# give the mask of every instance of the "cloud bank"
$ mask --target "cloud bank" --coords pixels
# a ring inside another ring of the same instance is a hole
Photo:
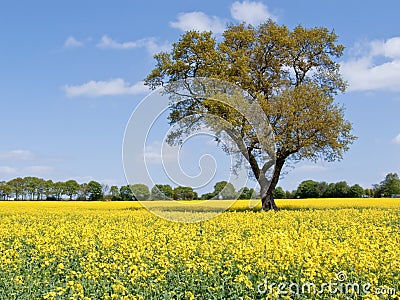
[[[111,49],[126,50],[138,48],[144,48],[152,55],[158,52],[167,51],[171,47],[169,43],[158,44],[156,39],[152,37],[140,39],[139,40],[123,42],[119,42],[113,39],[106,35],[104,35],[101,40],[96,46],[103,49]]]
[[[276,21],[278,18],[270,12],[267,6],[262,2],[243,1],[243,2],[236,1],[232,4],[230,12],[233,19],[241,22],[245,22],[252,25],[258,25],[263,22],[269,19]]]
[[[82,96],[95,97],[106,96],[129,95],[140,94],[148,92],[148,87],[146,87],[142,81],[136,83],[131,85],[125,81],[121,78],[118,78],[107,81],[90,81],[86,83],[79,85],[65,85],[63,88],[65,92],[67,97],[78,97]]]
[[[349,85],[348,91],[387,91],[400,92],[400,37],[394,37],[386,40],[375,40],[362,43],[353,48],[353,52],[359,52],[347,61],[343,62],[341,65],[341,71],[344,78],[348,81]]]
[[[191,12],[187,13],[183,13],[179,14],[176,22],[170,22],[170,26],[184,31],[194,30],[199,31],[211,31],[215,33],[221,33],[225,30],[225,25],[222,20],[215,16],[209,16],[202,12]]]
[[[84,46],[83,42],[82,42],[78,40],[72,36],[69,36],[64,43],[64,46],[68,48],[79,48]]]

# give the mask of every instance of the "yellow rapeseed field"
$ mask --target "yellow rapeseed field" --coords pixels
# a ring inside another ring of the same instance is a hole
[[[231,209],[208,221],[193,223],[172,222],[155,216],[134,202],[0,202],[0,299],[400,299],[400,201],[396,199],[322,199],[318,200],[279,200],[278,205],[284,209],[278,212],[258,212],[256,202],[239,201]],[[190,213],[174,212],[171,204],[171,213],[183,214],[190,219]],[[154,207],[161,207],[163,202],[154,202]]]

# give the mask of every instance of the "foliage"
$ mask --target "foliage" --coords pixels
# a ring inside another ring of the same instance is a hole
[[[385,178],[380,184],[375,186],[375,195],[376,197],[380,197],[383,195],[387,197],[387,196],[396,195],[400,195],[400,181],[399,177],[397,173],[388,173]]]
[[[65,191],[64,189],[65,194],[69,196],[70,200],[72,200],[75,195],[77,195],[80,189],[80,185],[74,180],[69,180],[65,182]]]
[[[344,198],[349,196],[350,188],[346,181],[340,181],[335,184],[335,189],[334,193],[335,193],[333,197],[335,197]]]
[[[232,183],[224,181],[219,181],[221,182],[217,182],[214,186],[214,191],[213,193],[215,198],[218,199],[234,199],[236,194],[235,189]]]
[[[330,161],[341,159],[344,153],[355,138],[351,133],[352,129],[351,123],[345,120],[343,107],[334,103],[335,95],[345,90],[345,84],[340,75],[339,66],[334,60],[342,55],[344,47],[337,43],[337,35],[322,27],[309,29],[299,26],[291,30],[270,20],[256,27],[244,24],[230,26],[224,31],[221,42],[217,42],[210,32],[189,31],[182,35],[178,42],[174,43],[171,51],[155,54],[156,66],[144,81],[152,88],[182,80],[187,84],[191,78],[214,78],[235,84],[248,93],[251,102],[257,102],[262,109],[264,121],[257,124],[252,124],[231,107],[210,99],[200,99],[193,96],[181,97],[179,102],[171,104],[170,123],[182,126],[170,134],[169,139],[170,143],[180,143],[183,135],[196,128],[195,123],[204,123],[205,118],[194,118],[193,116],[210,114],[222,118],[233,126],[228,130],[216,130],[217,137],[229,136],[235,144],[233,148],[225,145],[224,150],[228,152],[239,150],[247,161],[252,173],[260,185],[264,209],[276,208],[272,193],[278,182],[282,169],[286,162],[307,159],[315,160],[320,158]],[[263,158],[266,154],[256,134],[257,126],[265,127],[268,122],[271,126],[276,140],[275,163],[270,184],[266,176],[272,165]],[[180,120],[188,116],[191,127]]]
[[[99,183],[95,181],[90,181],[88,184],[87,189],[88,187],[89,200],[90,200],[94,201],[103,199],[103,192],[102,185]]]
[[[351,186],[348,194],[348,197],[355,198],[359,198],[366,194],[365,193],[364,189],[358,184],[354,184],[356,185]]]
[[[121,186],[120,189],[119,194],[120,200],[125,201],[130,201],[134,200],[134,196],[133,192],[131,188],[131,186],[127,185],[125,186]]]
[[[173,190],[171,186],[167,184],[161,185],[163,184],[155,184],[151,191],[151,199],[155,200],[159,200],[172,199],[173,197]]]
[[[173,199],[178,200],[193,200],[198,198],[198,197],[197,193],[193,191],[193,188],[189,187],[179,186],[173,189]]]
[[[345,181],[341,181],[336,183],[317,182],[312,180],[308,180],[301,182],[295,193],[295,197],[300,198],[353,198],[357,198],[361,197],[365,195],[365,191],[360,185],[356,184],[350,187]]]
[[[132,184],[131,187],[134,197],[138,200],[148,200],[150,197],[150,191],[148,187],[144,184]]]
[[[249,189],[248,187],[242,187],[238,192],[238,199],[252,199],[252,198],[254,194],[254,190],[253,188]]]
[[[297,189],[296,193],[296,197],[301,198],[316,198],[320,197],[320,193],[318,189],[318,182],[311,180],[306,180],[301,183]]]
[[[286,197],[286,193],[285,192],[282,188],[278,186],[278,187],[275,188],[274,193],[274,198],[277,199],[284,199]]]
[[[110,193],[112,202],[113,201],[120,200],[119,193],[120,195],[119,191],[118,186],[114,185],[110,187]]]

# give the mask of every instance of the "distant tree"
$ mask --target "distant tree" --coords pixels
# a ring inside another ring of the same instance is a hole
[[[208,200],[212,199],[216,196],[214,192],[209,192],[211,193],[206,193],[201,195],[200,199],[203,200]]]
[[[57,182],[53,184],[53,195],[58,201],[62,200],[62,196],[65,194],[66,186],[65,182]]]
[[[323,197],[328,198],[332,198],[336,197],[335,183],[329,183],[324,195],[323,196]]]
[[[370,188],[366,188],[364,191],[365,195],[369,197],[373,197],[374,195],[374,190]]]
[[[132,184],[131,187],[134,197],[138,200],[148,200],[150,197],[150,192],[148,187],[144,184]]]
[[[296,191],[292,191],[292,192],[287,190],[285,193],[285,198],[288,199],[292,199],[296,197]]]
[[[88,189],[89,199],[93,201],[102,200],[104,195],[103,194],[102,188],[101,184],[95,181],[90,181],[87,186]]]
[[[399,177],[397,173],[388,173],[385,178],[380,184],[375,186],[375,192],[376,196],[381,197],[379,196],[383,195],[386,197],[388,197],[394,194],[400,194],[400,181]]]
[[[328,183],[324,182],[318,182],[318,186],[317,187],[319,196],[317,197],[325,197],[327,191],[329,187]]]
[[[356,184],[352,186],[351,185],[348,196],[354,198],[358,198],[362,197],[365,193],[363,188],[358,184]]]
[[[161,185],[163,184],[158,184],[154,185],[151,191],[151,199],[156,200],[160,200],[173,199],[173,190],[171,186],[167,184]]]
[[[122,186],[120,187],[119,196],[122,201],[130,201],[134,200],[134,196],[131,187],[128,185],[124,186]]]
[[[24,192],[28,200],[34,200],[37,194],[38,187],[39,183],[39,179],[36,177],[29,176],[23,178],[24,182]]]
[[[69,199],[72,200],[74,196],[78,195],[80,189],[80,185],[74,180],[69,180],[65,182],[65,193],[68,197],[69,195]]]
[[[12,191],[12,192],[15,198],[15,200],[22,198],[23,201],[24,199],[24,180],[20,177],[16,178],[15,178],[9,181],[8,184],[11,187]]]
[[[214,197],[217,199],[234,199],[235,197],[235,189],[232,183],[225,181],[220,181],[222,182],[217,182],[214,186],[214,192],[212,192],[216,195]]]
[[[12,188],[7,182],[3,181],[1,181],[0,184],[0,198],[3,200],[8,200],[12,195]]]
[[[238,192],[238,199],[251,199],[254,193],[254,189],[252,187],[251,189],[247,187],[245,187],[241,188]]]
[[[193,191],[193,188],[189,187],[177,186],[179,187],[174,188],[174,194],[173,198],[176,200],[190,200],[197,199],[197,193]]]
[[[296,197],[301,198],[318,198],[320,194],[319,193],[318,187],[319,183],[315,181],[311,180],[307,180],[302,182],[301,182],[297,189],[296,193]]]
[[[81,186],[80,187],[78,193],[77,200],[88,200],[89,194],[89,190],[88,183],[83,183],[79,185]]]
[[[350,186],[345,181],[342,181],[335,183],[335,188],[334,197],[340,198],[344,198],[349,196],[350,188]]]
[[[46,182],[45,180],[41,178],[37,178],[37,200],[43,200],[43,197],[45,193]]]
[[[274,198],[277,199],[284,199],[286,195],[285,191],[280,187],[279,186],[275,188],[274,194]]]
[[[112,201],[116,201],[120,199],[120,195],[119,191],[118,186],[114,185],[113,186],[112,185],[110,189],[111,199]]]

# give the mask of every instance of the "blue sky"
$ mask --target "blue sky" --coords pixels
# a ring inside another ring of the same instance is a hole
[[[350,84],[347,92],[336,99],[347,107],[346,116],[353,124],[355,134],[359,137],[340,163],[300,163],[281,180],[280,185],[287,189],[294,189],[302,180],[312,179],[330,182],[344,180],[351,184],[358,183],[366,187],[378,182],[389,172],[400,172],[400,29],[398,18],[400,4],[396,1],[279,1],[210,1],[206,0],[172,1],[74,1],[27,1],[0,1],[0,95],[1,107],[0,180],[30,175],[57,180],[75,179],[82,182],[94,179],[110,185],[126,183],[121,157],[122,142],[126,125],[135,107],[149,93],[141,82],[154,66],[153,53],[167,49],[187,29],[222,31],[227,23],[245,21],[256,24],[268,17],[292,28],[300,23],[306,27],[324,26],[334,30],[339,36],[339,41],[346,46],[345,54],[341,59],[343,76]],[[197,171],[199,155],[186,155],[182,163],[187,163],[188,173]],[[152,154],[159,142],[155,136],[146,149],[149,158]],[[212,181],[224,180],[222,163]],[[191,154],[197,146],[188,145],[186,152]],[[165,181],[161,175],[154,174],[154,181]],[[209,150],[214,145],[204,141]]]

